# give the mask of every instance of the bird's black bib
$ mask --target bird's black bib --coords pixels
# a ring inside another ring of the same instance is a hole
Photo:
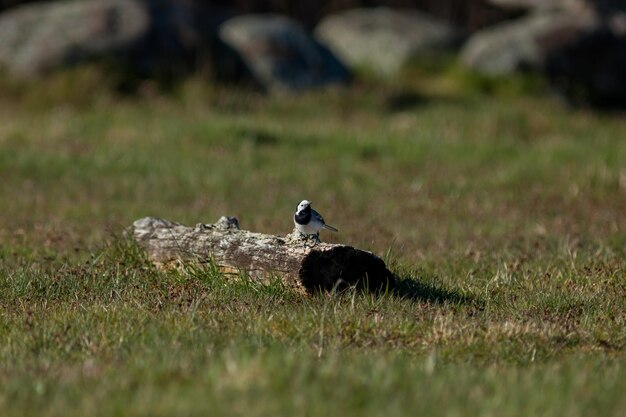
[[[301,225],[305,225],[309,223],[311,219],[312,214],[310,205],[303,210],[299,212],[296,213],[294,217],[296,223],[300,224]]]

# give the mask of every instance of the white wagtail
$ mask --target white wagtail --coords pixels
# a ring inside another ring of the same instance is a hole
[[[339,231],[335,228],[326,224],[322,216],[318,212],[311,208],[311,202],[307,200],[303,200],[297,207],[296,213],[294,215],[294,225],[298,231],[308,237],[313,234],[319,242],[319,231],[324,228],[337,233]]]

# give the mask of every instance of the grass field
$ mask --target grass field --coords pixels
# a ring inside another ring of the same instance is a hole
[[[544,96],[508,94],[456,94],[444,82],[433,89],[408,83],[409,90],[372,84],[356,85],[352,89],[269,98],[247,91],[214,89],[192,80],[164,97],[148,89],[145,98],[118,97],[99,91],[88,72],[75,88],[61,78],[38,90],[5,89],[0,100],[0,416],[265,416],[269,415],[352,416],[621,416],[626,408],[626,117],[568,110]],[[354,292],[299,296],[276,284],[264,286],[245,280],[230,282],[211,269],[190,269],[189,274],[156,271],[122,233],[137,218],[152,215],[189,224],[214,221],[223,214],[238,216],[243,229],[285,235],[292,230],[291,214],[302,198],[308,198],[341,233],[321,238],[369,249],[383,256],[400,279],[397,291],[378,296]]]

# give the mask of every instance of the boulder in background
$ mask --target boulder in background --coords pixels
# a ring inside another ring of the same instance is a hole
[[[465,66],[482,73],[493,75],[503,75],[522,70],[541,71],[545,68],[547,57],[554,51],[568,46],[596,28],[599,23],[597,16],[590,9],[583,12],[563,11],[538,11],[531,14],[509,22],[504,22],[477,32],[470,38],[464,46],[461,53],[461,60]]]
[[[259,15],[252,14],[235,17],[226,21],[219,28],[220,40],[239,55],[257,84],[268,91],[296,91],[333,84],[346,84],[349,80],[349,72],[339,60],[326,48],[318,42],[296,22],[282,15]]]
[[[484,29],[472,35],[462,50],[461,60],[467,67],[482,73],[492,75],[505,75],[520,71],[530,71],[544,75],[555,90],[571,104],[599,107],[626,108],[626,0],[553,0],[542,2],[531,0],[491,0],[493,4],[513,5],[530,10],[525,16]]]
[[[451,26],[417,10],[403,10],[380,7],[352,9],[325,17],[318,25],[315,32],[318,38],[325,43],[348,65],[353,68],[368,67],[381,75],[393,75],[404,65],[412,60],[431,53],[454,48],[460,40],[459,32]]]
[[[542,8],[545,9],[564,9],[571,8],[569,9],[579,8],[585,4],[587,0],[488,0],[489,3],[506,10],[525,11]]]
[[[38,76],[54,69],[131,49],[147,32],[149,25],[149,16],[143,5],[135,0],[66,0],[57,2],[29,4],[6,11],[0,16],[0,65],[6,68],[12,75],[25,78]]]

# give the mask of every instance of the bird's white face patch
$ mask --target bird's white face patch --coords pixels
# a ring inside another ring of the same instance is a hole
[[[299,212],[303,210],[307,207],[311,205],[311,202],[307,200],[302,200],[304,201],[300,202],[297,208],[298,213]]]

